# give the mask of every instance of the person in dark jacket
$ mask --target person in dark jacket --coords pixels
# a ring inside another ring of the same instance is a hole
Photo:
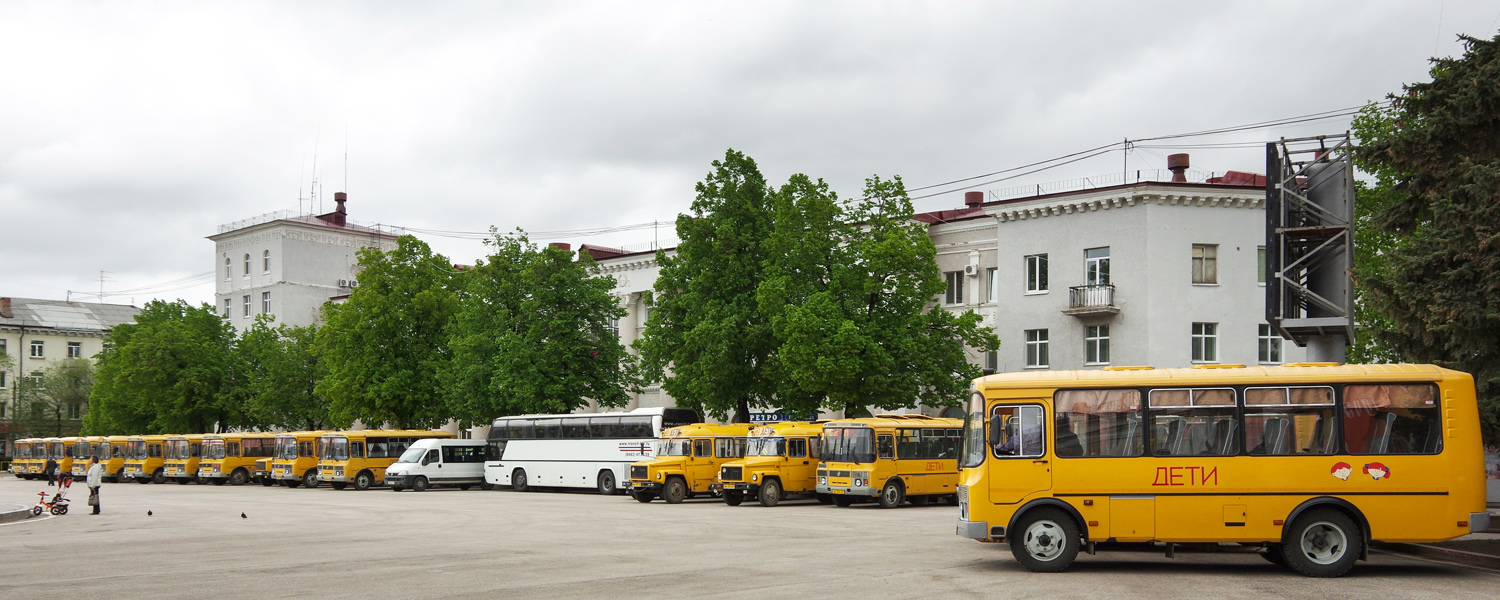
[[[55,459],[49,457],[44,467],[44,470],[48,478],[48,485],[53,486],[57,481],[58,464]]]

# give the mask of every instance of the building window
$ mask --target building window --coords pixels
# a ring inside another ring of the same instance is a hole
[[[1050,366],[1049,353],[1048,330],[1044,329],[1025,330],[1026,368],[1045,368]]]
[[[82,408],[80,402],[68,402],[68,418],[71,420],[78,420],[81,416]]]
[[[271,296],[271,292],[263,292],[261,299],[261,314],[270,314]]]
[[[268,274],[270,271],[270,250],[264,250],[262,258],[263,266],[263,272]]]
[[[999,291],[998,268],[988,268],[987,273],[989,285],[988,300],[990,302],[998,302]]]
[[[605,328],[610,332],[618,337],[619,333],[619,318],[610,318],[606,323]]]
[[[1026,293],[1032,293],[1046,292],[1048,288],[1047,254],[1025,256],[1026,280]]]
[[[640,304],[640,308],[638,316],[638,327],[644,328],[648,325],[652,309],[651,303],[643,299]]]
[[[7,389],[7,373],[3,371],[0,371],[0,389]],[[0,401],[0,407],[3,407],[3,401]]]
[[[8,354],[8,347],[6,339],[0,339],[0,355],[4,355]]]
[[[223,301],[225,302],[224,311],[224,317],[227,318],[232,317],[232,298],[227,298]]]
[[[1085,363],[1092,365],[1108,364],[1110,360],[1110,352],[1109,325],[1090,325],[1085,327]]]
[[[242,317],[249,317],[251,308],[251,296],[247,295],[243,295],[243,300]]]
[[[1192,323],[1192,362],[1212,363],[1218,361],[1217,350],[1217,323]]]
[[[44,373],[39,370],[32,372],[27,378],[30,384],[35,385],[40,385],[44,377]]]
[[[44,358],[44,342],[40,340],[33,340],[30,344],[30,357],[35,358]]]
[[[1279,364],[1283,362],[1282,355],[1282,337],[1268,324],[1260,324],[1258,338],[1258,361],[1263,364]]]
[[[1261,285],[1265,285],[1267,281],[1267,251],[1265,246],[1259,246],[1257,249],[1257,263],[1258,267],[1257,274],[1257,282]]]
[[[244,276],[249,277],[251,268],[250,263],[250,254],[246,253],[243,258],[243,272]]]
[[[945,304],[952,305],[963,304],[964,273],[961,271],[944,272],[944,276],[947,287],[945,297]]]
[[[81,342],[67,342],[67,358],[82,358]]]
[[[1109,247],[1085,249],[1086,285],[1106,285],[1110,283],[1110,260]]]
[[[1217,284],[1217,245],[1211,244],[1192,244],[1192,284]]]
[[[226,256],[224,258],[224,277],[225,281],[230,281],[232,276],[232,262],[230,257]]]
[[[998,372],[998,351],[987,351],[985,357],[984,370],[990,372]]]

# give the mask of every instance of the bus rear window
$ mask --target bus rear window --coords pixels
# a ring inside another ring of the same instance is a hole
[[[1436,454],[1442,451],[1441,423],[1436,387],[1430,384],[1378,384],[1374,385],[1349,385],[1344,388],[1344,436],[1348,452],[1352,454]]]

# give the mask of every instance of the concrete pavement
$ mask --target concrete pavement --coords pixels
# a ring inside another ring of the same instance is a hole
[[[968,541],[953,534],[956,508],[935,506],[883,510],[867,504],[845,509],[799,501],[768,509],[751,503],[733,508],[712,500],[670,505],[583,493],[438,490],[409,492],[214,486],[107,484],[102,491],[103,516],[89,516],[86,511],[0,526],[0,554],[6,562],[0,598],[32,598],[55,594],[133,598],[405,598],[582,597],[679,598],[712,597],[905,598],[989,597],[1384,598],[1493,598],[1500,587],[1500,573],[1380,552],[1343,579],[1319,580],[1294,575],[1249,553],[1178,553],[1176,560],[1149,553],[1107,552],[1081,558],[1068,573],[1049,575],[1027,573],[1012,560],[1007,547]],[[17,502],[32,498],[46,483],[0,479],[0,501]]]

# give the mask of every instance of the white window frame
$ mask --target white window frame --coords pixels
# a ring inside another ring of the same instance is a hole
[[[45,358],[45,345],[43,340],[32,340],[30,345],[29,358]]]
[[[0,389],[7,389],[7,372],[3,371],[0,371]],[[0,410],[3,410],[4,402],[3,400],[0,400]],[[0,416],[3,416],[3,413],[0,413]]]
[[[226,255],[224,257],[225,274],[224,277],[224,281],[232,281],[232,259]]]
[[[270,274],[270,253],[269,249],[265,249],[267,250],[263,250],[262,263],[263,261],[263,274]]]
[[[243,257],[243,277],[249,277],[251,273],[250,260],[250,253],[245,253]]]
[[[1192,322],[1191,351],[1191,362],[1211,364],[1219,362],[1217,322]]]
[[[232,297],[225,297],[225,307],[224,318],[232,318],[233,306],[233,302]]]
[[[1258,351],[1257,356],[1259,364],[1280,364],[1284,363],[1283,344],[1283,338],[1268,324],[1259,324],[1258,329]]]
[[[251,296],[247,294],[243,296],[243,301],[242,318],[249,318],[251,313],[250,314],[251,306]]]
[[[999,368],[998,362],[998,351],[995,350],[985,352],[984,359],[985,361],[983,369],[992,372],[998,372]]]
[[[1035,329],[1031,330],[1024,330],[1023,334],[1025,342],[1025,366],[1029,369],[1041,369],[1050,368],[1050,343],[1047,329]]]
[[[1024,283],[1026,287],[1025,294],[1046,294],[1049,290],[1047,253],[1028,255],[1024,257],[1025,279]]]
[[[1259,286],[1263,287],[1266,285],[1267,277],[1266,273],[1268,260],[1267,250],[1266,246],[1257,246],[1257,264],[1258,268],[1257,275],[1257,281]]]
[[[271,294],[268,290],[267,292],[262,292],[261,299],[261,314],[270,314]]]
[[[963,292],[965,281],[965,275],[963,271],[949,271],[944,273],[944,276],[946,288],[944,298],[944,305],[951,306],[964,305]]]
[[[81,342],[67,342],[67,358],[82,358],[82,353]]]
[[[1109,324],[1100,325],[1085,325],[1084,338],[1085,345],[1084,352],[1084,365],[1110,365],[1110,337]],[[1092,352],[1093,360],[1089,360]]]
[[[1192,247],[1192,258],[1191,278],[1194,285],[1218,285],[1217,276],[1218,271],[1217,256],[1218,244],[1200,244],[1194,243]]]
[[[994,267],[986,268],[989,286],[987,302],[994,303],[998,302],[1000,291],[998,273],[998,268]]]
[[[1110,247],[1104,246],[1085,249],[1085,284],[1090,286],[1097,285],[1107,285],[1111,283]],[[1103,251],[1100,256],[1090,256],[1090,252]]]

